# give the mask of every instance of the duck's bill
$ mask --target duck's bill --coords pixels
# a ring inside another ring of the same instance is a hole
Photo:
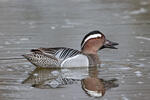
[[[104,47],[99,48],[101,49],[106,48],[115,49],[119,49],[114,46],[118,45],[120,44],[109,40],[106,40],[103,46]]]

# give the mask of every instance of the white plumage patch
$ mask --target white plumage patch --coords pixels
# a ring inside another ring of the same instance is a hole
[[[89,90],[85,88],[85,90],[90,96],[95,97],[101,97],[102,95],[102,93],[101,92],[93,91]]]
[[[89,61],[87,57],[87,56],[80,54],[77,55],[66,59],[61,63],[61,67],[88,67],[89,65]]]
[[[100,34],[93,34],[89,36],[84,40],[84,41],[82,45],[83,47],[84,45],[88,40],[93,38],[102,37],[102,35]]]

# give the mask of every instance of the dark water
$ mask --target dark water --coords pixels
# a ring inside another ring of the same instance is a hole
[[[85,34],[92,30],[100,30],[105,34],[107,38],[114,41],[119,42],[118,50],[113,50],[105,49],[99,52],[100,57],[102,62],[101,68],[98,69],[97,77],[100,79],[110,80],[110,79],[114,78],[118,79],[117,83],[119,84],[119,87],[109,89],[101,99],[102,100],[149,100],[150,86],[150,43],[150,0],[0,0],[0,100],[57,100],[61,99],[66,100],[86,100],[97,99],[88,96],[83,90],[80,81],[90,75],[81,71],[88,71],[83,69],[78,71],[69,69],[67,73],[72,74],[73,79],[77,79],[70,84],[64,85],[60,88],[54,89],[49,88],[45,88],[41,85],[34,85],[38,87],[32,87],[30,83],[34,83],[36,81],[30,81],[29,84],[21,84],[26,79],[32,74],[36,67],[32,65],[20,56],[21,55],[28,52],[31,48],[46,47],[55,47],[62,46],[80,49],[80,42]],[[51,70],[44,70],[45,73]],[[37,84],[38,82],[41,80],[37,80]],[[68,78],[72,79],[72,77]]]

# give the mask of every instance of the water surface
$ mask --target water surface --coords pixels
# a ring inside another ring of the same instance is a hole
[[[150,86],[150,70],[149,66],[150,62],[150,27],[149,29],[150,21],[150,0],[0,0],[0,100],[57,100],[61,99],[66,100],[90,100],[95,98],[90,97],[82,90],[80,82],[76,84],[65,85],[65,88],[51,89],[43,89],[32,87],[31,84],[21,84],[25,79],[30,76],[35,67],[24,59],[21,55],[28,52],[31,48],[48,47],[57,47],[62,46],[69,47],[80,50],[80,42],[85,34],[93,30],[99,30],[103,32],[109,40],[119,42],[118,50],[105,49],[99,52],[102,63],[101,67],[98,71],[98,78],[108,80],[114,78],[118,79],[119,87],[113,88],[107,91],[101,99],[102,100],[149,100]],[[79,79],[83,78],[88,75],[82,74],[78,76],[74,75]]]

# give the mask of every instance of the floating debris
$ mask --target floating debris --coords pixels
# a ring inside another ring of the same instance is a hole
[[[141,58],[137,60],[141,61],[145,61],[147,59],[143,58]]]
[[[136,36],[137,39],[141,39],[150,41],[150,38],[145,37],[141,36]]]
[[[137,14],[146,13],[148,11],[144,8],[140,8],[139,10],[135,10],[130,12],[130,14],[136,15]]]
[[[143,84],[145,82],[138,81],[140,82],[136,82],[139,84]]]
[[[52,31],[53,30],[57,28],[55,26],[51,26]]]
[[[135,72],[133,73],[135,73],[137,77],[139,77],[143,76],[142,73],[143,72],[137,71]]]
[[[29,38],[20,38],[21,41],[25,41],[29,40]]]

